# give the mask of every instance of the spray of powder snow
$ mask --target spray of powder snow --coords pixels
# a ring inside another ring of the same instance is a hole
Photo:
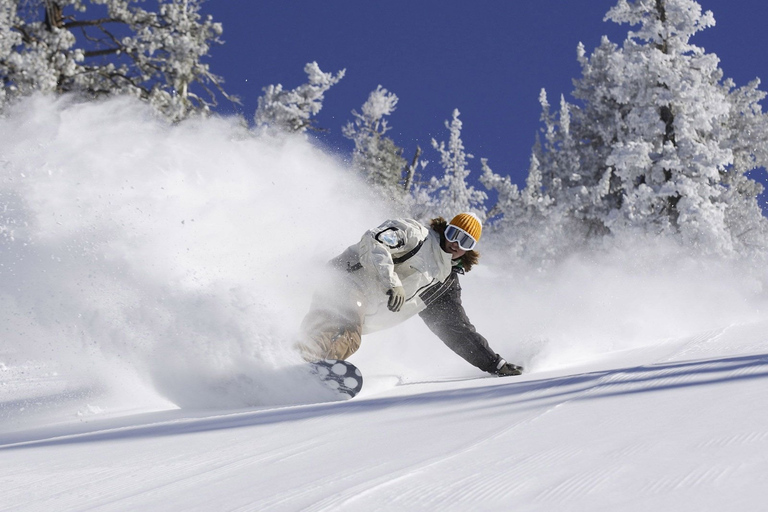
[[[488,339],[491,348],[509,360],[525,366],[528,371],[537,372],[572,366],[597,360],[610,353],[657,346],[735,325],[762,322],[768,317],[768,275],[764,266],[745,260],[711,258],[695,255],[674,243],[658,239],[636,238],[619,242],[598,252],[580,253],[546,269],[528,267],[500,252],[482,250],[481,263],[461,279],[463,304],[476,329]],[[388,331],[369,336],[355,356],[364,361],[366,370],[382,374],[389,374],[406,381],[479,376],[479,372],[454,355],[419,321],[415,320]]]
[[[301,138],[278,140],[255,138],[234,120],[211,119],[170,126],[154,118],[142,104],[124,98],[101,103],[83,103],[39,97],[22,102],[0,124],[0,343],[0,363],[16,367],[29,361],[44,361],[58,373],[85,383],[83,388],[122,387],[135,394],[141,386],[155,388],[178,405],[197,407],[304,401],[301,389],[293,394],[281,368],[299,361],[291,348],[299,322],[308,307],[315,269],[351,243],[382,216],[339,163]]]
[[[68,383],[35,404],[70,403],[85,415],[120,406],[121,400],[145,405],[160,395],[183,407],[224,407],[309,401],[322,398],[285,368],[299,362],[291,347],[298,326],[309,305],[319,267],[393,213],[380,209],[334,158],[299,138],[280,141],[253,137],[234,120],[210,119],[171,127],[154,119],[140,103],[122,99],[86,104],[37,97],[18,105],[0,124],[0,370],[20,375],[35,369],[40,387],[49,379]],[[501,253],[486,252],[479,266],[462,279],[464,304],[474,324],[498,353],[535,371],[561,366],[609,352],[647,346],[672,338],[764,318],[767,312],[762,272],[741,264],[699,258],[657,242],[637,240],[599,254],[577,256],[545,272],[509,263]],[[405,380],[480,374],[451,352],[416,318],[396,328],[368,336],[352,359],[369,376],[393,375]],[[19,401],[4,399],[11,409]]]
[[[478,320],[489,323],[491,335],[499,337],[505,349],[520,356],[532,370],[567,366],[594,359],[605,353],[643,348],[689,337],[739,324],[762,322],[768,315],[768,276],[763,267],[751,261],[701,256],[670,241],[657,238],[635,237],[604,248],[600,251],[575,255],[544,273],[523,268],[501,273],[493,265],[482,274],[468,295],[482,303],[481,286],[493,282],[497,292],[493,296],[497,304],[504,304],[499,320],[492,323],[487,307],[478,310]],[[491,259],[500,260],[503,256],[495,255]]]

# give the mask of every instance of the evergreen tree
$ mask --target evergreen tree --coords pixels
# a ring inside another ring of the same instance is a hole
[[[575,81],[574,97],[581,101],[581,107],[562,102],[558,116],[551,115],[543,95],[545,138],[541,163],[543,186],[555,201],[554,206],[564,221],[576,221],[585,236],[638,229],[648,232],[673,234],[692,244],[727,253],[738,247],[738,225],[748,219],[760,228],[766,219],[756,217],[755,184],[744,174],[756,165],[765,165],[765,156],[760,148],[764,143],[766,118],[759,110],[757,89],[735,90],[723,80],[717,57],[688,42],[696,32],[714,25],[714,17],[693,0],[621,0],[607,13],[606,20],[640,26],[618,47],[606,38],[589,58],[580,44],[579,49],[582,77]],[[751,133],[739,133],[739,124],[750,123]]]
[[[343,129],[344,136],[354,141],[355,147],[353,151],[352,165],[374,189],[386,198],[397,202],[402,200],[407,192],[401,182],[403,172],[406,162],[402,156],[403,150],[384,134],[391,129],[385,118],[395,110],[398,99],[396,95],[379,86],[372,92],[362,107],[362,114],[353,110],[354,121],[347,124]]]
[[[439,143],[432,138],[432,147],[439,152],[443,176],[432,180],[429,189],[432,200],[430,204],[433,214],[444,215],[451,215],[461,212],[474,212],[483,220],[486,216],[485,202],[488,196],[484,192],[476,189],[467,183],[467,177],[469,176],[468,161],[473,155],[466,153],[461,137],[462,123],[459,118],[460,112],[455,108],[450,124],[447,120],[445,124],[450,133],[449,139],[447,144],[443,141]]]
[[[761,251],[768,249],[768,223],[764,217],[756,199],[763,191],[763,185],[748,177],[747,173],[757,171],[764,172],[768,165],[768,123],[759,102],[766,97],[766,93],[757,89],[761,81],[757,79],[742,88],[735,88],[732,80],[726,80],[723,85],[727,93],[731,108],[726,127],[730,136],[726,144],[733,153],[733,164],[721,174],[725,190],[721,199],[725,206],[725,223],[740,249],[754,249]]]
[[[15,0],[0,0],[0,79],[2,83],[0,107],[10,99],[37,91],[57,93],[76,92],[92,97],[116,94],[129,94],[147,101],[170,119],[179,120],[193,113],[207,113],[216,103],[215,89],[231,100],[221,87],[222,79],[212,73],[202,59],[207,56],[211,45],[221,43],[222,25],[200,14],[201,0],[158,0],[157,12],[145,11],[138,0],[33,0],[26,2]]]
[[[553,206],[554,201],[542,188],[542,178],[539,161],[540,147],[538,141],[530,160],[529,170],[525,186],[521,191],[512,183],[510,177],[495,174],[489,166],[486,159],[481,159],[483,173],[480,180],[485,187],[496,192],[498,201],[487,213],[489,224],[486,229],[494,233],[494,242],[503,248],[507,255],[528,260],[535,260],[540,264],[555,258],[559,250],[566,245],[568,238],[564,236],[564,223],[552,220],[555,213]]]
[[[292,90],[284,90],[281,84],[267,86],[263,89],[264,93],[258,100],[258,105],[255,115],[255,123],[258,127],[278,130],[291,133],[295,132],[302,133],[309,129],[318,129],[314,126],[312,118],[322,109],[324,93],[344,77],[345,70],[341,70],[335,75],[322,72],[316,62],[312,62],[305,65],[304,70],[308,77],[308,82]]]

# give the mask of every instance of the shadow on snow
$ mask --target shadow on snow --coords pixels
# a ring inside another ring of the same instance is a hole
[[[487,380],[479,380],[476,387],[424,392],[407,396],[360,399],[344,402],[336,402],[231,412],[214,416],[178,418],[179,410],[145,415],[151,421],[143,425],[124,425],[108,428],[106,419],[98,431],[64,433],[61,428],[52,435],[53,431],[21,432],[5,436],[0,441],[0,450],[135,438],[165,436],[299,421],[323,417],[373,412],[393,407],[412,408],[427,406],[448,407],[461,404],[472,409],[489,409],[508,407],[523,411],[559,403],[679,389],[768,378],[768,354],[707,360],[676,362],[601,371],[539,380],[521,381],[512,379],[494,380],[489,386]],[[116,420],[124,423],[128,417]],[[441,415],[442,409],[434,412]]]

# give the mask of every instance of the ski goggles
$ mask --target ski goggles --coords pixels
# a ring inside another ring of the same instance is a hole
[[[446,238],[449,242],[458,242],[459,247],[463,250],[468,251],[472,250],[476,246],[477,242],[471,235],[462,229],[452,225],[448,225],[446,228],[444,233]]]

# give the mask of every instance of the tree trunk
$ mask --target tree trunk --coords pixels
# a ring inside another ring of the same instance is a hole
[[[63,28],[63,15],[61,6],[52,0],[44,0],[45,6],[45,23],[48,30],[51,31],[55,28]]]
[[[674,124],[675,117],[671,105],[665,105],[660,108],[660,117],[665,126],[665,132],[663,138],[663,147],[669,142],[676,147]],[[666,197],[663,211],[669,218],[672,225],[677,229],[679,213],[677,206],[681,198],[680,193],[675,193],[675,195]],[[660,21],[663,25],[667,23],[665,0],[656,0],[656,7]],[[663,53],[668,54],[668,45],[666,39],[657,47]],[[672,172],[667,169],[663,170],[665,181],[668,182],[672,180]],[[661,87],[668,88],[667,84],[661,84]]]
[[[414,177],[416,168],[422,151],[418,145],[415,154],[411,164],[406,165],[406,173],[404,185],[404,189],[406,193],[410,192]]]

